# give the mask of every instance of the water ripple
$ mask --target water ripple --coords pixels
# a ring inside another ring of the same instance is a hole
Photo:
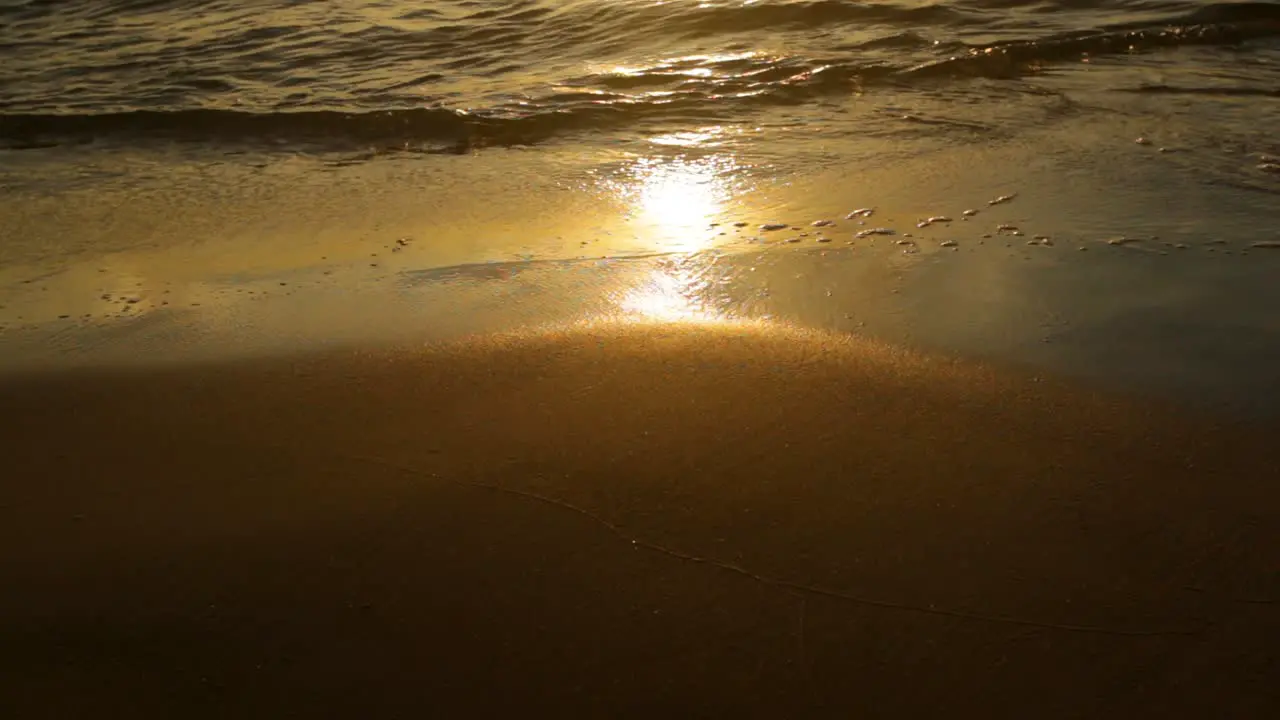
[[[32,1],[0,5],[0,147],[17,148],[102,139],[415,145],[438,149],[539,142],[560,133],[657,124],[674,118],[710,121],[746,117],[760,107],[792,105],[886,87],[898,92],[972,80],[1018,78],[1085,57],[1124,56],[1195,46],[1236,46],[1280,37],[1280,6],[1266,3],[1204,3],[1127,0],[1121,24],[1114,3],[1086,0],[906,2],[676,0],[660,3],[593,0],[443,0],[421,8],[387,0],[265,0],[249,8],[237,0],[75,0],[60,2]],[[1214,92],[1273,97],[1274,88],[1257,81]],[[1194,93],[1203,91],[1169,84],[1142,88],[1143,92]]]

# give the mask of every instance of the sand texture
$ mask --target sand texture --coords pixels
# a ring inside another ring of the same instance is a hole
[[[1274,717],[1280,715],[1280,524],[1275,515],[1280,458],[1261,429],[1221,424],[1136,400],[1104,397],[1041,380],[833,336],[757,326],[601,326],[556,333],[502,336],[426,348],[348,349],[283,359],[11,376],[0,384],[4,468],[0,494],[0,714],[5,718],[446,717],[527,716],[552,709],[564,717]]]

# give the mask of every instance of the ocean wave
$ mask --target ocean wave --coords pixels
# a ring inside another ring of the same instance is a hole
[[[1089,57],[1122,54],[1137,54],[1160,49],[1199,46],[1230,46],[1258,39],[1280,37],[1280,5],[1265,3],[1243,3],[1206,7],[1155,25],[1120,25],[1100,30],[1076,32],[1048,38],[1012,41],[969,48],[966,52],[941,59],[922,63],[899,74],[900,77],[914,76],[985,77],[999,78],[1022,74],[1039,66]]]
[[[28,111],[11,96],[0,96],[0,148],[19,149],[95,141],[150,142],[194,142],[263,147],[309,145],[335,149],[378,147],[457,153],[484,146],[536,144],[565,133],[602,131],[666,122],[725,122],[751,116],[752,110],[892,86],[895,91],[970,79],[1019,77],[1052,64],[1105,55],[1127,55],[1187,46],[1227,46],[1280,36],[1280,4],[1230,3],[1198,7],[1139,23],[1107,25],[1035,37],[974,44],[930,39],[945,25],[973,22],[979,9],[1001,0],[905,7],[824,0],[794,3],[764,2],[751,5],[708,3],[672,11],[665,7],[571,0],[554,8],[529,0],[517,0],[497,6],[457,2],[397,14],[398,21],[430,20],[431,28],[414,32],[425,48],[437,48],[445,34],[507,44],[513,37],[543,32],[542,44],[562,43],[592,27],[602,35],[621,22],[642,30],[646,23],[663,23],[665,39],[689,32],[735,32],[745,29],[828,28],[869,22],[912,26],[863,34],[836,47],[810,46],[807,53],[788,55],[750,50],[688,55],[624,66],[561,62],[559,74],[535,86],[491,92],[481,101],[442,90],[460,72],[488,78],[519,64],[510,53],[493,57],[476,48],[407,78],[402,67],[391,83],[373,67],[354,66],[347,72],[364,74],[360,83],[343,76],[329,81],[354,83],[347,96],[310,100],[293,92],[321,74],[300,64],[274,83],[283,96],[276,103],[230,106],[223,97],[244,83],[232,73],[164,77],[160,97],[138,108],[123,101],[101,105],[64,100],[46,110]],[[297,50],[321,42],[300,24],[274,28],[239,28],[215,43],[221,52],[238,52],[244,68],[266,60],[244,57],[281,51],[281,42]],[[1249,94],[1274,97],[1273,88],[1208,89],[1168,85],[1139,88],[1140,92]],[[119,13],[150,13],[182,6],[178,0],[112,2]],[[360,58],[378,45],[371,38],[395,33],[367,28],[351,33],[366,38]],[[29,3],[21,7],[28,15],[57,3]],[[74,96],[74,82],[63,91]]]

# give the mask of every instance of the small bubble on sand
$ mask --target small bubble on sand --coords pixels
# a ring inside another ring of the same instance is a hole
[[[872,228],[860,231],[855,236],[861,238],[876,235],[896,235],[895,231],[889,228],[879,227],[881,228]]]
[[[1151,140],[1145,137],[1138,137],[1134,142],[1139,145],[1146,146],[1151,144]]]
[[[812,227],[827,227],[835,225],[834,221],[826,219],[813,221],[811,224]]]
[[[997,232],[1016,232],[1020,229],[1016,226],[1011,224],[1000,224],[996,227]]]
[[[979,211],[975,209],[967,209],[962,212],[963,216],[967,217],[971,217],[976,215]]]
[[[852,211],[846,215],[845,219],[866,218],[874,214],[874,208],[866,207],[868,208],[860,208]]]
[[[940,243],[940,247],[957,247],[957,243],[952,240],[945,240]]]
[[[830,238],[823,236],[821,236],[816,238],[816,242],[823,243],[827,243],[832,242]]]
[[[904,246],[913,245],[915,241],[908,239],[901,239],[896,241],[896,244]]]
[[[784,223],[765,223],[760,226],[760,230],[765,231],[775,231],[785,229],[789,226]]]
[[[1017,193],[1003,195],[988,201],[988,205],[993,206],[1010,202],[1017,197]]]

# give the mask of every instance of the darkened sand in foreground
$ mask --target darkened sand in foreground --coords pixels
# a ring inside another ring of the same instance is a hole
[[[0,387],[5,455],[0,528],[0,702],[4,717],[438,717],[557,709],[573,716],[1146,717],[1275,717],[1280,711],[1278,457],[1255,431],[1183,418],[1171,410],[829,335],[755,326],[640,325],[506,336],[419,350],[346,351],[285,360],[15,377]]]

